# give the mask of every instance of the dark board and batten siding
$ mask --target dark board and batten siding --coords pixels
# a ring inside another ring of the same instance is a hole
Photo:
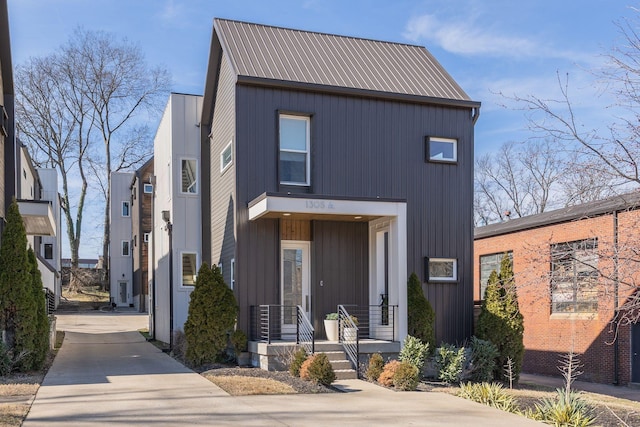
[[[264,192],[278,192],[277,160],[278,156],[277,110],[311,112],[311,192],[318,195],[357,198],[403,199],[407,201],[407,273],[415,272],[425,280],[423,269],[423,257],[455,257],[458,261],[458,284],[423,283],[423,289],[436,310],[436,330],[439,341],[461,342],[472,334],[473,281],[472,277],[473,123],[470,109],[298,91],[252,86],[236,85],[236,166],[238,257],[251,271],[238,270],[246,281],[248,296],[242,298],[241,304],[276,302],[279,287],[278,264],[278,224],[276,220],[262,220],[247,225],[247,204]],[[458,165],[451,165],[425,162],[425,135],[458,138]],[[242,237],[245,230],[249,232],[249,237]]]

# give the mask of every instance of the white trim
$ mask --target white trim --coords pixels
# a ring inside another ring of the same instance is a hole
[[[306,133],[305,150],[281,149],[280,134],[278,137],[278,143],[279,153],[283,152],[305,154],[306,164],[306,171],[305,182],[278,181],[283,185],[300,186],[310,186],[310,175],[311,163],[310,159],[311,155],[310,138],[310,124],[311,120],[310,116],[300,115],[279,114],[279,130],[281,127],[281,121],[283,118],[293,120],[300,120],[305,122],[306,126]],[[280,168],[279,164],[277,168]]]
[[[225,172],[232,164],[233,162],[233,152],[232,141],[230,141],[223,149],[220,154],[220,172],[221,174]],[[225,166],[224,161],[224,155],[227,150],[228,148],[230,151],[230,159],[229,161]]]
[[[233,290],[234,290],[235,284],[235,258],[232,258],[230,262],[230,289]]]
[[[144,183],[143,186],[143,191],[145,194],[149,194],[153,193],[153,184],[149,183]],[[147,191],[147,188],[150,188],[150,191]]]

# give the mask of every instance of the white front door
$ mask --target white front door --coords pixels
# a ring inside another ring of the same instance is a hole
[[[295,334],[297,321],[297,306],[301,306],[310,320],[311,307],[310,284],[310,262],[309,257],[310,243],[305,241],[281,241],[281,303],[283,307],[282,320],[282,335]]]
[[[131,292],[130,286],[128,281],[119,281],[118,288],[118,306],[127,306],[130,304]]]

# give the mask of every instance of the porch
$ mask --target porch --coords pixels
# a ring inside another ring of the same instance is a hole
[[[367,362],[371,354],[381,353],[384,358],[397,356],[400,349],[398,326],[398,306],[385,304],[371,306],[339,305],[337,309],[338,316],[337,323],[338,341],[330,341],[325,339],[317,340],[315,331],[302,306],[265,305],[251,306],[250,333],[249,349],[252,365],[267,370],[286,370],[296,350],[301,346],[310,354],[320,352],[327,353],[337,371],[353,370],[355,376]],[[345,365],[341,363],[343,353]]]

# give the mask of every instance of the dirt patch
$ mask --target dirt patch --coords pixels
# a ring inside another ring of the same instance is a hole
[[[240,376],[207,375],[206,373],[202,375],[231,395],[235,396],[250,395],[266,395],[295,394],[296,392],[292,387],[282,382],[267,378],[260,378]]]

